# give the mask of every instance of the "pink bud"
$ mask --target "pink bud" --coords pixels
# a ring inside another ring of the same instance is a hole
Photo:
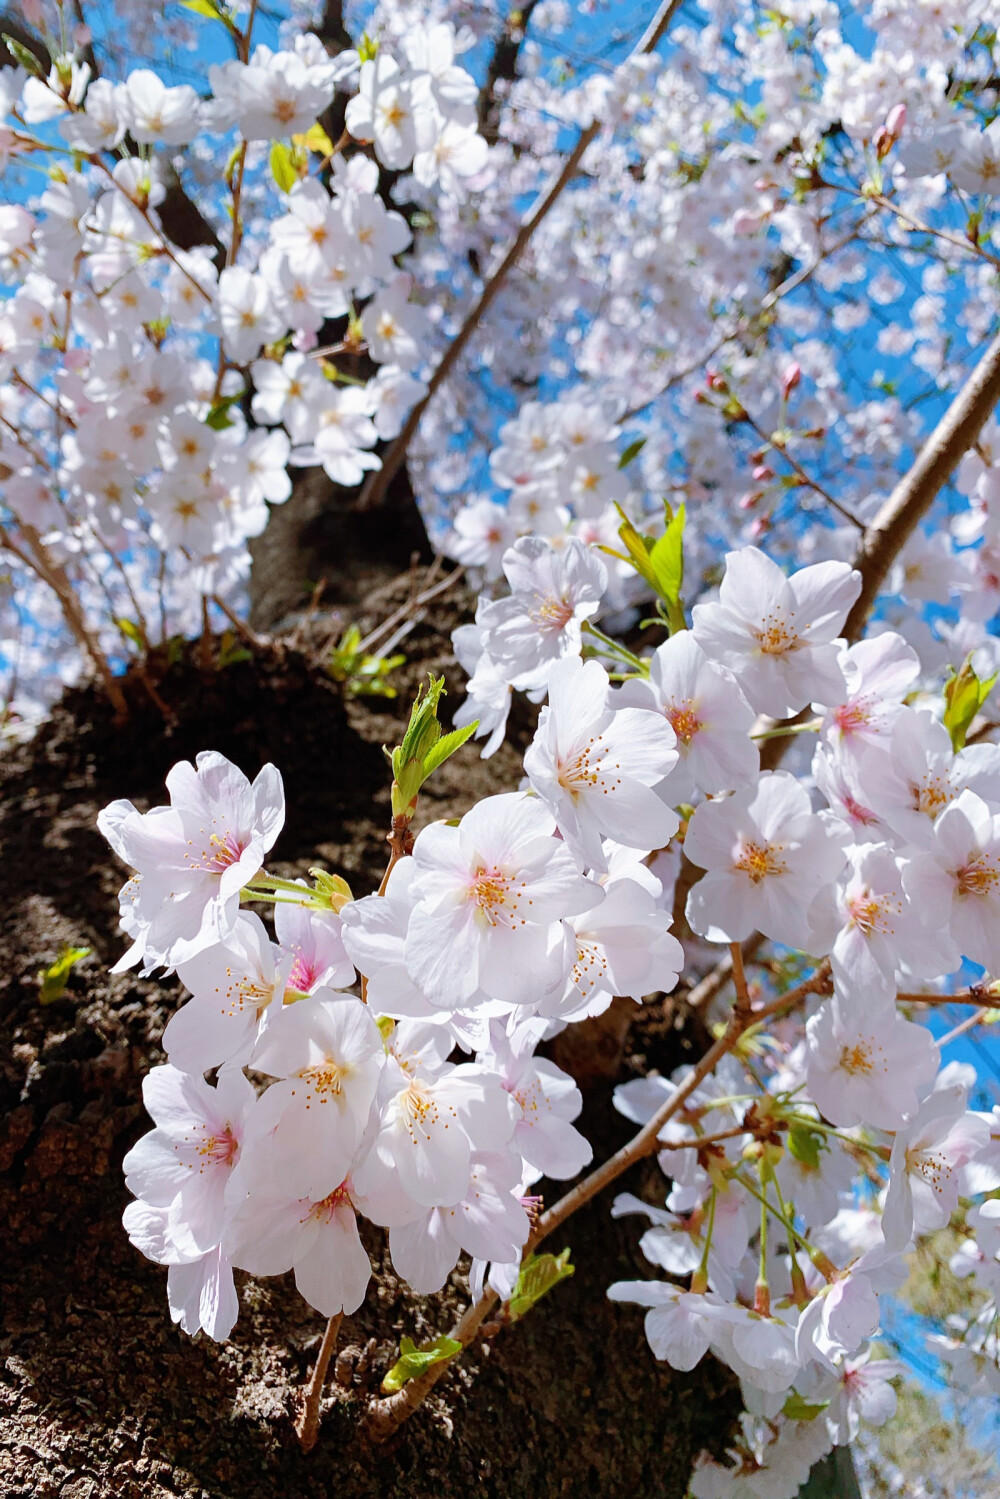
[[[709,389],[719,392],[724,392],[728,389],[725,379],[715,371],[708,371],[706,377],[706,382]]]
[[[752,472],[753,479],[757,482],[767,482],[774,478],[774,471],[767,464],[758,464],[753,467]]]
[[[72,34],[74,45],[79,48],[84,48],[90,44],[93,38],[91,28],[85,24],[79,24],[74,29]]]
[[[20,11],[28,25],[47,31],[42,0],[21,0]]]
[[[88,368],[90,361],[90,355],[88,350],[80,347],[74,347],[66,350],[63,356],[63,363],[66,368],[79,371]]]
[[[881,161],[886,157],[903,132],[906,121],[906,105],[901,103],[895,106],[889,111],[884,124],[873,135],[872,141],[877,157]]]
[[[801,378],[801,368],[798,362],[793,361],[785,370],[782,376],[781,385],[782,399],[787,401],[790,392],[799,385]]]
[[[752,540],[760,539],[769,529],[770,526],[769,517],[761,515],[755,518],[748,529]]]
[[[298,352],[308,352],[319,345],[318,333],[312,330],[297,330],[292,339],[292,343]]]
[[[905,127],[907,115],[907,109],[905,104],[901,103],[893,107],[887,115],[885,123],[885,130],[894,140],[898,140],[901,136]]]
[[[732,230],[738,237],[748,237],[756,233],[762,222],[762,215],[758,212],[744,208],[736,211],[733,216],[732,223]]]
[[[752,491],[745,492],[738,501],[739,508],[744,511],[752,509],[759,501],[762,497],[761,491]]]

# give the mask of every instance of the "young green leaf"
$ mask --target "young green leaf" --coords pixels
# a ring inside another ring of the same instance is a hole
[[[647,439],[644,437],[638,439],[627,445],[619,459],[618,466],[620,470],[626,468],[639,454],[646,444]]]
[[[320,124],[316,122],[304,134],[293,136],[293,144],[313,153],[324,157],[332,154],[334,150],[334,144],[330,137]]]
[[[126,617],[116,617],[115,623],[121,634],[134,645],[140,652],[144,652],[146,648],[146,643],[141,629],[137,623]]]
[[[468,725],[453,731],[441,737],[425,758],[424,763],[424,773],[425,779],[470,739],[478,726],[478,720]]]
[[[213,403],[207,415],[204,419],[204,424],[215,431],[221,431],[234,426],[233,421],[229,415],[231,408],[242,400],[245,391],[241,390],[235,394],[220,398]]]
[[[225,21],[228,20],[220,5],[213,3],[213,0],[180,0],[181,7],[208,19]]]
[[[2,33],[2,39],[9,52],[14,59],[30,76],[39,77],[44,77],[44,70],[39,60],[32,51],[7,33]]]
[[[508,1304],[508,1310],[511,1321],[516,1321],[562,1281],[571,1277],[576,1270],[569,1262],[571,1250],[567,1248],[557,1256],[548,1253],[539,1255],[533,1253],[523,1262],[515,1289]]]
[[[823,1134],[804,1121],[797,1121],[790,1126],[788,1137],[788,1145],[791,1155],[803,1165],[810,1169],[818,1170],[820,1166],[820,1153],[823,1146]]]
[[[997,672],[986,679],[979,679],[972,665],[971,652],[957,673],[953,671],[944,688],[945,712],[942,720],[950,735],[953,747],[956,752],[964,747],[969,729],[976,715],[982,707],[997,680]]]
[[[450,1358],[461,1351],[463,1344],[442,1334],[431,1342],[417,1347],[411,1338],[405,1336],[401,1339],[400,1350],[401,1356],[384,1377],[381,1387],[383,1393],[392,1394],[434,1365]]]
[[[40,989],[40,1003],[46,1006],[64,997],[68,980],[74,966],[90,954],[90,947],[74,947],[70,945],[64,945],[55,961],[39,975]]]
[[[658,591],[668,604],[678,605],[683,584],[683,538],[686,515],[685,507],[681,505],[675,514],[670,515],[664,536],[657,541],[650,552],[650,562],[656,579]]]
[[[280,190],[288,193],[300,177],[294,162],[291,149],[282,142],[276,140],[272,142],[269,160],[272,177]]]
[[[787,1398],[782,1408],[782,1414],[792,1421],[811,1421],[828,1408],[830,1402],[809,1403],[800,1395],[793,1390]]]

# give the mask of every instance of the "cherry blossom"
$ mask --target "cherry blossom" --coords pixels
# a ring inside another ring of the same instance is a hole
[[[823,884],[835,877],[844,863],[845,834],[838,824],[815,817],[805,791],[792,775],[781,771],[762,775],[757,785],[736,792],[729,799],[705,802],[694,813],[685,836],[685,850],[691,861],[707,871],[688,897],[688,919],[695,930],[714,941],[742,941],[755,927],[778,940],[810,949],[809,905]]]
[[[536,736],[523,761],[530,785],[550,809],[563,838],[582,863],[601,873],[606,870],[602,839],[608,837],[628,846],[665,845],[680,824],[677,816],[652,790],[668,775],[677,761],[675,732],[658,716],[637,708],[617,707],[609,695],[609,677],[599,662],[570,657],[553,665],[549,675],[548,704],[542,711]]]
[[[844,679],[834,641],[861,586],[860,576],[842,562],[817,563],[786,578],[776,564],[757,549],[750,547],[727,555],[727,567],[717,604],[698,604],[693,611],[693,633],[698,644],[711,657],[734,672],[745,695],[756,709],[780,717],[796,711],[810,701],[837,702],[844,694]]]

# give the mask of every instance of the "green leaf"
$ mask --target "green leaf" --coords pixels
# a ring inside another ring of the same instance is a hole
[[[435,1364],[451,1358],[462,1350],[461,1343],[442,1334],[432,1342],[417,1347],[411,1338],[405,1336],[401,1339],[400,1350],[401,1356],[384,1377],[381,1387],[383,1393],[389,1394],[397,1391],[414,1378],[420,1375]]]
[[[533,1253],[523,1262],[515,1289],[508,1304],[510,1320],[515,1322],[562,1281],[571,1277],[576,1270],[569,1262],[571,1250],[567,1248],[557,1256],[550,1254],[537,1255]]]
[[[412,707],[408,724],[401,743],[389,753],[393,774],[391,801],[393,815],[412,817],[420,789],[426,777],[425,762],[441,738],[441,729],[437,719],[438,704],[444,693],[444,678],[429,677],[427,687],[419,687]]]
[[[791,1155],[803,1165],[810,1169],[818,1170],[820,1166],[820,1154],[824,1147],[823,1133],[804,1121],[798,1121],[791,1124],[788,1135],[788,1145]]]
[[[180,0],[181,6],[196,14],[208,19],[222,21],[228,23],[228,19],[220,6],[211,0]]]
[[[253,659],[252,652],[244,646],[239,643],[239,638],[234,630],[226,630],[221,638],[218,651],[217,666],[219,670]]]
[[[646,444],[647,439],[644,437],[637,439],[628,445],[622,453],[618,463],[619,470],[623,469],[629,465],[639,454]]]
[[[968,731],[976,715],[982,707],[997,680],[997,673],[986,679],[979,679],[972,665],[972,652],[957,673],[953,671],[944,688],[945,712],[942,720],[950,735],[953,747],[956,752],[964,747]]]
[[[229,415],[231,408],[243,399],[245,391],[241,390],[235,394],[227,397],[223,397],[214,402],[204,420],[205,425],[216,431],[222,431],[235,425]]]
[[[792,1421],[812,1421],[829,1407],[830,1401],[815,1403],[806,1402],[797,1392],[792,1391],[787,1398],[782,1408],[782,1414]]]
[[[669,518],[665,534],[654,545],[648,556],[657,582],[658,591],[669,604],[678,606],[683,582],[683,538],[686,515],[685,505],[681,505],[676,513]]]
[[[137,623],[125,617],[116,617],[115,623],[121,634],[134,645],[141,653],[146,651],[146,643],[141,629]]]
[[[45,76],[45,70],[33,52],[7,33],[2,33],[2,39],[12,57],[31,76],[38,78]]]
[[[38,975],[41,987],[40,1000],[41,1005],[48,1005],[62,998],[66,990],[68,979],[74,966],[90,954],[90,947],[74,947],[70,945],[64,945],[54,963]]]
[[[470,724],[442,736],[424,759],[424,772],[425,778],[438,768],[470,739],[478,726],[478,720]]]
[[[300,178],[294,162],[291,149],[284,143],[276,140],[272,142],[269,159],[271,172],[276,184],[281,191],[287,193]]]
[[[362,63],[369,60],[374,60],[378,53],[379,45],[377,38],[370,37],[368,33],[364,32],[357,48],[359,58]]]
[[[316,122],[305,133],[293,136],[293,144],[305,150],[324,157],[332,154],[334,150],[334,144],[330,137],[320,124]]]

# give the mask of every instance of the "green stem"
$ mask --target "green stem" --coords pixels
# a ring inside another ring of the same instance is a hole
[[[708,1263],[714,1231],[714,1227],[718,1189],[713,1185],[711,1193],[708,1216],[705,1232],[705,1242],[699,1267],[692,1277],[691,1289],[703,1292],[708,1285]]]
[[[763,741],[800,734],[817,732],[821,726],[821,720],[817,718],[802,724],[782,726],[751,734],[751,738],[755,741]]]
[[[609,637],[590,621],[583,621],[582,629],[596,638],[611,652],[620,659],[629,663],[638,672],[644,676],[648,676],[649,664],[622,644]]]
[[[754,1187],[751,1182],[737,1172],[733,1179],[740,1183],[752,1196],[777,1218],[791,1238],[799,1244],[823,1273],[823,1263],[829,1264],[827,1256],[806,1240],[781,1212],[766,1200]]]

